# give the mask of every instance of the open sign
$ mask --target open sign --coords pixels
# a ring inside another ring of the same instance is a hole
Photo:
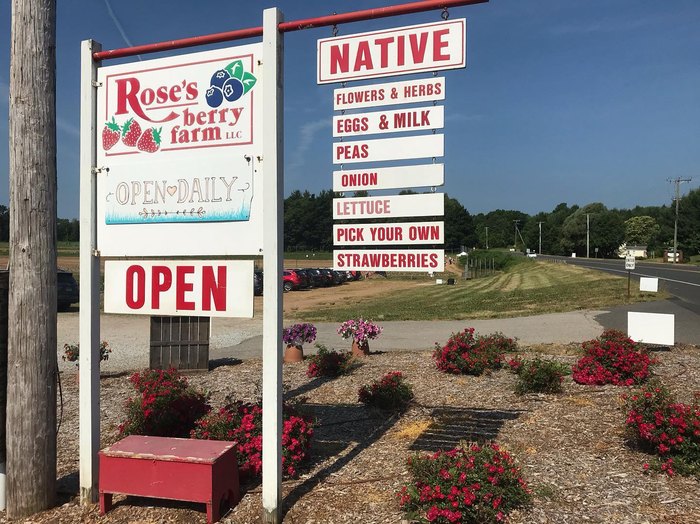
[[[253,317],[253,261],[140,261],[105,261],[105,312],[139,314],[234,317]]]

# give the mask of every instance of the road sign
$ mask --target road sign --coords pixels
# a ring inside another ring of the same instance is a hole
[[[321,84],[431,71],[453,69],[466,67],[466,18],[409,26],[317,40],[317,83]]]
[[[444,135],[440,134],[423,135],[369,140],[361,140],[333,143],[333,164],[345,164],[366,162],[404,160],[421,158],[440,157],[444,156]]]
[[[337,192],[365,190],[406,188],[411,187],[429,187],[442,186],[444,182],[444,164],[421,164],[423,165],[402,166],[383,168],[362,168],[333,171],[333,190]]]
[[[414,222],[392,223],[358,224],[337,224],[333,226],[334,245],[403,245],[426,244],[444,244],[444,221],[434,222]]]
[[[416,79],[405,81],[368,85],[363,85],[334,89],[334,110],[341,110],[367,108],[371,107],[423,102],[432,102],[445,99],[445,78],[437,77],[425,79]]]
[[[635,269],[635,267],[636,261],[634,256],[632,255],[627,255],[625,259],[625,270],[631,271]]]
[[[399,250],[353,250],[349,251],[337,250],[333,251],[334,263],[334,269],[339,270],[382,271],[423,272],[429,271],[436,272],[444,272],[444,249],[401,249]]]
[[[397,132],[442,129],[444,125],[444,106],[424,106],[405,109],[375,111],[371,112],[339,115],[333,118],[333,136],[338,137],[371,134],[383,134]]]
[[[380,218],[422,216],[444,216],[444,194],[428,193],[427,194],[395,195],[390,195],[378,197],[362,197],[340,198],[333,199],[333,219],[343,219]]]

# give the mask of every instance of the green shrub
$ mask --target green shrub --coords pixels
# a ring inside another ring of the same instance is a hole
[[[514,359],[508,363],[516,374],[518,378],[515,389],[515,392],[520,395],[528,393],[560,393],[562,390],[562,383],[563,377],[567,374],[568,368],[557,362],[537,358],[527,361],[520,361],[518,366],[512,364],[519,361]]]
[[[469,260],[470,266],[480,260],[483,267],[492,267],[496,270],[504,271],[519,264],[532,261],[524,256],[507,251],[493,250],[475,250],[469,252],[467,256],[462,256],[457,258],[459,266],[464,267],[465,263]]]
[[[307,371],[307,376],[312,377],[336,377],[348,373],[352,367],[352,355],[349,353],[339,353],[334,349],[328,350],[327,347],[321,344],[315,344],[318,349],[317,354],[309,357],[309,365]]]

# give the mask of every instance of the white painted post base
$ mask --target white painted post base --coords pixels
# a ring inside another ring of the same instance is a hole
[[[0,463],[0,511],[1,511],[6,509],[6,463]]]

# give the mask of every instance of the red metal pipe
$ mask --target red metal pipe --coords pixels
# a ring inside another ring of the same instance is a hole
[[[281,23],[278,27],[281,32],[286,32],[330,26],[342,23],[347,23],[439,9],[484,3],[489,0],[422,0],[416,2],[325,16]],[[177,49],[262,36],[263,27],[257,27],[186,38],[111,50],[97,52],[93,54],[93,59],[97,61]]]

